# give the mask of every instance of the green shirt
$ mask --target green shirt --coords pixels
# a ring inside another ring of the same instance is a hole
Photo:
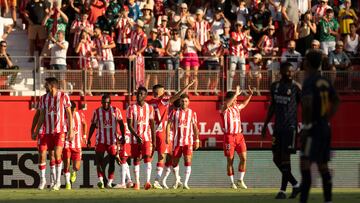
[[[319,33],[319,38],[320,42],[329,41],[336,41],[336,37],[335,36],[330,34],[329,32],[329,28],[333,31],[338,31],[339,25],[339,24],[335,18],[334,18],[328,22],[326,20],[322,19],[320,20],[319,25],[320,30]]]
[[[57,31],[63,31],[64,33],[66,32],[66,28],[67,24],[64,20],[64,19],[60,17],[58,20],[57,29]],[[51,33],[54,21],[54,19],[53,18],[50,18],[46,21],[46,25],[45,25],[47,29],[47,32],[50,34]]]

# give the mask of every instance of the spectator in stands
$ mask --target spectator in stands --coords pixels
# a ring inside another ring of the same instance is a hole
[[[210,25],[207,21],[203,19],[204,13],[202,9],[197,9],[196,12],[195,25],[194,29],[196,37],[201,46],[203,46],[204,45],[206,41],[208,41],[210,34]]]
[[[275,57],[274,61],[272,60],[274,56],[276,56],[279,50],[276,38],[274,36],[275,31],[275,27],[274,26],[270,26],[265,34],[262,36],[257,45],[257,47],[261,54],[265,59],[267,69],[270,70],[279,70],[277,69],[280,67],[276,66],[280,64],[274,63],[276,59]]]
[[[222,33],[223,35],[223,30],[224,26],[226,23],[231,24],[227,18],[225,16],[221,7],[216,7],[215,9],[215,13],[213,21],[211,23],[211,33],[215,35],[216,34],[220,36]]]
[[[312,0],[298,0],[298,9],[301,15],[303,15],[308,12],[311,12],[311,7],[312,9],[311,3],[312,5]]]
[[[181,3],[180,6],[180,12],[179,17],[180,15],[180,19],[177,23],[176,27],[179,27],[180,31],[180,35],[182,39],[184,39],[188,28],[193,28],[194,26],[195,21],[188,10],[188,7],[186,3]]]
[[[358,21],[358,19],[357,15],[353,9],[349,7],[351,7],[351,0],[345,0],[345,4],[344,2],[345,8],[341,8],[338,15],[338,19],[340,26],[340,32],[345,38],[345,35],[350,34],[350,24],[351,24]]]
[[[65,31],[61,30],[57,32],[57,39],[56,39],[51,35],[49,35],[49,41],[50,39],[49,48],[51,50],[51,54],[50,67],[53,70],[57,70],[61,71],[59,80],[62,84],[62,88],[65,92],[66,88],[66,78],[65,78],[67,67],[66,59],[68,47],[69,47],[69,43],[65,40]]]
[[[141,11],[145,6],[147,3],[152,9],[154,6],[154,0],[137,0],[136,2],[137,6],[138,4]]]
[[[106,5],[103,1],[99,0],[91,0],[90,9],[89,17],[89,21],[91,24],[95,24],[99,16],[103,15],[105,13],[106,9]]]
[[[224,54],[227,55],[229,54],[229,50],[230,34],[231,24],[227,23],[224,25],[224,29],[223,34],[220,35],[220,39],[222,46],[223,44]]]
[[[169,40],[171,36],[170,35],[170,31],[167,25],[168,19],[169,18],[165,15],[161,16],[161,22],[158,28],[157,28],[159,36],[159,38],[162,44],[162,47],[166,47]]]
[[[314,39],[313,41],[312,39],[311,46],[310,48],[306,50],[305,55],[311,50],[316,49],[314,50],[318,50],[322,52],[324,51],[320,48],[320,42],[318,40]]]
[[[10,18],[6,18],[0,17],[0,40],[3,41],[1,40],[6,40],[6,39],[11,31],[12,31],[13,20]]]
[[[194,29],[188,28],[186,32],[185,38],[182,43],[182,54],[183,58],[182,61],[182,65],[185,69],[186,71],[185,86],[188,85],[191,74],[190,69],[192,69],[194,75],[193,76],[193,80],[195,80],[194,87],[194,93],[195,95],[199,95],[197,91],[198,87],[198,75],[199,61],[197,53],[201,51],[201,46],[195,37]]]
[[[179,67],[180,60],[181,50],[182,41],[179,35],[179,34],[178,30],[172,30],[171,33],[171,37],[167,44],[166,48],[165,48],[166,64],[167,70],[173,70],[177,71]],[[176,80],[171,79],[175,77],[168,76],[167,83],[167,89],[173,89],[172,81],[177,81],[177,78],[174,79]]]
[[[116,24],[116,20],[114,16],[116,16],[112,12],[111,10],[107,10],[104,15],[98,17],[97,22],[96,20],[95,26],[100,27],[101,31],[108,34],[111,36],[113,36],[114,30]]]
[[[261,71],[262,67],[262,57],[260,53],[258,53],[254,55],[249,64],[250,68],[250,70],[249,75],[252,82],[252,84],[255,79],[255,85],[253,83],[252,86],[253,88],[254,86],[257,88],[254,88],[254,92],[256,92],[257,96],[259,96],[261,95],[260,90],[260,84],[262,77]]]
[[[18,70],[19,68],[18,66],[14,65],[10,56],[6,50],[7,49],[7,45],[6,41],[0,41],[0,70]],[[9,80],[9,85],[14,85],[15,83],[16,78],[17,74],[16,72],[8,73],[5,72],[0,75],[4,76],[8,76],[11,75],[10,79]]]
[[[36,39],[39,39],[38,43],[42,48],[43,46],[47,37],[45,26],[42,25],[43,21],[47,15],[50,11],[50,5],[47,1],[39,0],[32,0],[34,1],[30,1],[26,6],[26,9],[24,13],[24,17],[25,17],[29,25],[28,29],[29,49],[30,55],[29,62],[34,62],[34,57],[33,59],[36,43]]]
[[[240,70],[240,83],[241,89],[245,89],[245,65],[246,61],[245,56],[245,51],[247,50],[248,44],[247,46],[247,41],[244,33],[243,32],[243,26],[242,21],[237,21],[235,24],[235,31],[231,32],[230,45],[230,59],[229,63],[230,67],[230,72],[228,82],[229,80],[228,86],[228,90],[232,90],[235,73],[236,69],[239,68]]]
[[[145,69],[148,70],[159,70],[159,57],[163,52],[163,48],[161,42],[158,38],[158,31],[157,29],[153,29],[150,34],[150,38],[148,39],[147,48],[146,48],[144,53],[145,59]],[[146,76],[145,87],[148,88],[149,86],[150,78],[151,74],[147,74]],[[157,74],[158,73],[154,74],[153,84],[158,84],[158,79]]]
[[[132,19],[135,23],[138,20],[141,15],[141,13],[140,8],[138,4],[136,4],[135,0],[128,0],[128,4],[129,12],[128,17]]]
[[[117,32],[118,35],[117,40],[117,50],[119,55],[121,56],[125,56],[128,52],[129,47],[131,42],[130,33],[131,35],[131,30],[133,26],[135,23],[132,18],[128,17],[129,11],[129,9],[125,4],[121,10],[121,12],[120,17],[119,17],[115,27],[118,31]]]
[[[210,38],[202,47],[203,47],[202,52],[205,57],[204,62],[204,66],[210,71],[220,71],[220,58],[222,57],[224,50],[223,52],[223,47],[220,40],[220,36],[212,34]],[[218,88],[217,90],[219,79],[219,74],[217,73],[209,73],[208,81],[207,86],[207,90],[210,90],[212,94],[218,95]]]
[[[334,17],[334,13],[332,9],[331,8],[326,10],[326,15],[320,20],[319,25],[319,38],[321,46],[321,49],[325,52],[323,53],[327,55],[327,54],[335,49],[336,40],[339,36],[338,29],[339,29],[339,25],[337,21]]]
[[[290,71],[295,71],[300,69],[301,67],[302,57],[300,53],[295,50],[296,48],[296,44],[294,40],[292,40],[288,42],[288,47],[286,51],[284,52],[283,53],[281,57],[281,63],[288,62],[292,64],[292,68],[294,68],[294,69]]]
[[[315,37],[317,30],[317,28],[315,22],[313,21],[311,12],[306,12],[302,17],[297,28],[297,38],[298,38],[296,43],[297,51],[303,56],[305,56],[305,53],[311,46],[312,41]]]
[[[356,59],[354,58],[359,56],[360,44],[360,40],[359,36],[356,32],[356,26],[353,22],[351,25],[350,23],[350,34],[349,34],[345,37],[344,44],[344,49],[347,55],[353,60],[354,60]]]
[[[340,71],[352,71],[353,69],[351,65],[351,61],[343,50],[344,45],[342,41],[337,41],[336,44],[336,49],[333,51],[329,53],[329,59],[328,57],[330,69],[337,72]],[[338,74],[344,81],[344,77],[346,78],[347,84],[348,85],[346,88],[350,89],[351,85],[352,77],[351,78],[352,73],[348,73],[340,72],[341,73],[331,74],[331,81],[334,83],[337,76]]]
[[[10,10],[11,14],[12,22],[13,22],[12,27],[14,28],[16,27],[17,15],[16,10],[17,4],[17,0],[1,0],[1,17],[4,17],[6,13]]]
[[[248,20],[249,16],[250,13],[248,8],[247,8],[245,0],[238,0],[238,5],[234,4],[232,4],[232,7],[230,11],[232,13],[235,15],[236,15],[236,21],[240,21],[243,22],[243,25],[247,25]]]
[[[274,21],[274,25],[279,24],[276,26],[277,28],[282,21],[282,9],[281,0],[269,0],[268,3],[269,1],[268,9],[271,13],[273,21]]]
[[[75,49],[79,43],[80,39],[80,34],[84,31],[90,35],[89,37],[91,37],[93,34],[93,24],[91,24],[88,20],[89,15],[86,13],[82,13],[80,18],[77,19],[73,22],[71,26],[70,33],[74,33],[72,48]]]
[[[94,56],[96,55],[95,47],[89,35],[86,30],[82,30],[81,35],[80,33],[79,41],[75,49],[75,53],[79,55],[78,67],[82,70],[87,70],[89,74],[88,73],[88,78],[87,85],[88,83],[87,89],[89,90],[88,95],[92,96],[91,92],[93,81],[93,68],[98,68],[97,62]],[[81,83],[81,89],[83,89],[83,83]]]
[[[311,11],[312,11],[314,18],[316,24],[318,24],[323,17],[325,16],[328,9],[332,9],[331,6],[328,5],[328,0],[320,0],[320,2],[312,7]]]
[[[283,39],[286,43],[287,42],[290,40],[294,39],[295,32],[296,32],[299,20],[298,0],[284,0],[282,6],[283,27]]]
[[[165,11],[165,6],[167,5],[164,5],[164,0],[154,0],[154,11],[153,11],[155,19],[157,20],[158,24],[160,24],[159,21],[160,21],[159,19],[166,14]]]
[[[111,1],[107,3],[106,13],[107,12],[109,12],[113,14],[113,18],[116,19],[119,17],[120,9],[121,11],[121,6],[117,0],[109,0]]]
[[[152,14],[153,6],[152,8],[150,4],[145,4],[141,11],[143,15],[139,18],[144,22],[144,31],[147,36],[150,36],[150,33],[153,28],[154,28],[155,24],[155,19]]]
[[[115,89],[115,67],[112,49],[116,47],[116,45],[111,36],[105,33],[102,33],[101,29],[99,27],[95,27],[94,32],[94,37],[93,42],[97,51],[97,57],[99,64],[99,76],[102,76],[102,71],[105,69],[110,76],[110,87],[111,89]]]
[[[258,9],[255,10],[250,18],[251,35],[253,38],[256,43],[266,31],[267,27],[268,27],[272,17],[270,11],[266,9],[265,4],[262,2],[261,1],[258,5]]]
[[[86,1],[72,0],[65,1],[63,0],[62,3],[62,10],[66,15],[68,17],[68,21],[69,21],[68,25],[72,25],[75,20],[79,20],[79,15],[81,20],[82,17],[82,14],[87,13],[88,15],[89,10],[86,4],[87,4]],[[67,34],[69,33],[67,32],[66,32]]]

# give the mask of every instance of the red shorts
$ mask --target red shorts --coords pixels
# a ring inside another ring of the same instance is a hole
[[[159,153],[157,154],[161,154],[168,153],[169,149],[168,148],[168,144],[166,144],[166,133],[164,132],[157,132],[156,135],[156,148],[155,150]]]
[[[199,66],[199,62],[198,55],[195,53],[184,53],[183,57],[184,57],[182,61],[181,62],[182,66],[191,66],[189,67]]]
[[[47,136],[44,134],[39,134],[38,137],[38,142],[37,144],[39,153],[40,152],[47,151],[48,147],[47,146],[47,138],[46,140]]]
[[[173,152],[173,157],[176,158],[180,158],[182,155],[187,156],[191,156],[193,152],[193,146],[191,145],[187,145],[183,146],[179,146],[175,147],[174,151]]]
[[[239,153],[246,152],[247,150],[245,140],[243,134],[239,134],[235,135],[231,134],[226,134],[224,137],[223,147],[224,151],[224,155],[227,157],[233,157],[235,150],[239,155]]]
[[[119,154],[120,158],[129,157],[130,157],[133,155],[131,154],[132,148],[130,143],[124,143],[126,144],[121,144]]]
[[[69,148],[64,148],[63,151],[63,158],[64,160],[72,158],[71,159],[71,160],[76,161],[81,161],[82,157],[82,151],[81,149]]]
[[[55,147],[64,147],[65,141],[65,133],[55,133],[53,134],[46,134],[46,139],[48,150],[54,150]]]
[[[152,143],[149,141],[145,141],[144,143],[140,144],[132,144],[131,147],[131,153],[132,157],[137,158],[141,156],[151,156],[152,154]]]
[[[95,152],[103,153],[107,152],[109,155],[116,156],[117,152],[117,146],[115,144],[111,145],[104,144],[100,143],[98,143],[95,148]]]

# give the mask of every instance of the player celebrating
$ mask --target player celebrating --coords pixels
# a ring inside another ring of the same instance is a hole
[[[115,158],[117,154],[117,143],[118,139],[117,130],[117,124],[119,124],[121,134],[124,135],[125,131],[122,115],[119,109],[115,107],[111,106],[111,99],[109,95],[106,94],[102,96],[102,106],[94,111],[89,132],[89,136],[87,142],[87,146],[90,147],[91,145],[91,138],[95,128],[97,128],[96,135],[96,141],[95,150],[97,166],[97,174],[99,179],[98,186],[100,189],[104,189],[104,175],[105,175],[104,156],[105,150],[109,156],[108,181],[106,187],[108,188],[112,188],[112,183],[114,179],[115,163]]]
[[[293,80],[291,71],[293,68],[291,63],[286,62],[286,63],[281,64],[280,71],[281,77],[280,81],[274,82],[271,86],[271,102],[262,132],[262,137],[265,137],[267,126],[274,114],[275,114],[275,123],[272,146],[273,157],[273,161],[282,174],[282,178],[280,190],[275,199],[286,199],[286,195],[285,193],[288,182],[290,182],[293,186],[293,190],[290,199],[295,198],[300,191],[299,184],[292,174],[291,171],[290,153],[296,153],[296,148],[295,143],[297,131],[297,110],[301,95],[300,85]]]
[[[302,115],[303,127],[301,135],[301,172],[302,176],[300,202],[305,203],[307,202],[311,183],[311,173],[310,168],[312,163],[317,163],[322,179],[325,202],[330,203],[332,200],[332,183],[331,176],[329,171],[328,164],[330,157],[331,129],[329,123],[329,121],[337,111],[339,104],[339,98],[330,81],[323,77],[318,70],[323,69],[322,65],[326,62],[327,58],[323,56],[322,52],[315,50],[313,50],[306,54],[304,64],[306,74],[306,78],[303,84],[302,101]]]
[[[77,107],[75,102],[71,101],[71,110],[73,118],[72,123],[73,121],[74,140],[70,141],[66,139],[64,148],[63,152],[64,166],[63,172],[65,176],[66,183],[65,188],[69,190],[71,189],[71,184],[76,181],[76,172],[80,170],[80,165],[82,154],[82,143],[86,144],[86,131],[87,127],[85,117],[83,113],[77,111]],[[73,171],[70,176],[70,157],[73,165]]]
[[[139,191],[140,187],[140,161],[142,157],[146,166],[146,183],[144,186],[145,190],[151,189],[151,184],[150,182],[152,166],[151,164],[153,152],[154,148],[156,148],[156,142],[154,120],[154,110],[152,106],[145,102],[147,94],[147,89],[141,85],[137,90],[136,99],[136,103],[132,104],[127,110],[127,120],[128,128],[133,136],[132,143],[132,147],[131,154],[134,159],[134,166],[135,180],[134,189]]]
[[[39,119],[36,130],[32,139],[36,139],[38,135],[43,123],[46,125],[44,129],[46,136],[47,146],[50,151],[54,151],[55,155],[56,173],[56,179],[55,184],[52,189],[55,190],[59,190],[61,185],[62,159],[62,153],[64,145],[65,137],[65,133],[68,133],[67,137],[71,142],[73,139],[73,123],[69,122],[67,126],[65,117],[65,113],[68,119],[68,120],[72,120],[71,105],[69,96],[65,93],[58,90],[59,84],[58,80],[55,78],[48,78],[47,82],[49,86],[49,93],[43,96],[40,105],[41,110]]]
[[[47,146],[45,133],[44,129],[44,125],[43,125],[39,132],[38,141],[39,164],[39,167],[41,180],[38,189],[43,190],[46,184],[46,179],[45,175],[46,171],[46,153],[48,149]],[[32,124],[31,133],[32,139],[36,140],[36,137],[34,137],[35,129],[39,119],[41,110],[40,105],[43,96],[44,98],[49,91],[48,77],[47,79],[46,77],[44,86],[46,90],[46,92],[44,95],[40,97],[35,115],[34,115]],[[55,183],[55,161],[54,152],[50,153],[50,151],[49,150],[50,164],[50,179],[51,186],[52,188]]]
[[[154,116],[156,133],[156,141],[157,141],[155,150],[158,152],[157,173],[154,184],[154,188],[159,189],[163,189],[159,182],[165,165],[166,156],[169,152],[168,146],[165,141],[166,135],[165,127],[167,123],[169,111],[168,110],[170,105],[175,101],[180,98],[180,97],[190,86],[194,84],[195,81],[193,81],[186,86],[186,87],[170,98],[164,96],[165,91],[164,86],[158,84],[153,86],[153,90],[154,98],[148,102],[154,107],[154,112],[155,112]],[[166,182],[162,184],[167,188]]]
[[[240,112],[247,106],[251,99],[253,92],[250,86],[248,88],[249,94],[245,100],[241,103],[237,105],[237,98],[241,93],[240,86],[236,86],[236,92],[227,92],[225,98],[225,103],[222,109],[221,113],[224,135],[224,154],[227,158],[227,173],[230,178],[231,182],[231,186],[233,189],[237,189],[237,186],[244,189],[248,189],[244,182],[244,177],[246,169],[246,162],[247,152],[246,145],[244,137],[242,133]],[[239,168],[239,179],[236,186],[234,182],[234,168],[233,170],[234,152],[236,151],[240,159]]]
[[[197,125],[197,116],[195,112],[189,108],[189,103],[190,103],[188,95],[184,94],[180,98],[180,108],[173,110],[170,115],[166,130],[167,140],[166,142],[169,143],[170,129],[173,128],[173,144],[172,142],[173,150],[173,169],[175,174],[176,180],[175,184],[173,188],[176,189],[181,185],[179,173],[179,168],[178,164],[180,159],[182,155],[184,156],[185,174],[184,189],[190,189],[188,183],[191,173],[191,166],[193,149],[194,139],[195,137],[195,151],[199,148],[200,143],[199,136],[199,131]]]

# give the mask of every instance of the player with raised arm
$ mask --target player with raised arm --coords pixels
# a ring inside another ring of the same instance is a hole
[[[117,156],[118,152],[117,146],[118,142],[117,125],[119,125],[120,131],[123,136],[125,132],[124,124],[121,112],[117,107],[111,106],[111,99],[109,94],[103,95],[101,100],[102,106],[98,108],[94,111],[89,132],[89,136],[87,142],[87,147],[91,147],[91,138],[93,133],[96,127],[96,136],[95,153],[97,165],[98,184],[97,184],[100,189],[104,189],[104,181],[105,171],[104,158],[104,154],[106,151],[109,157],[108,180],[106,186],[108,188],[112,188],[112,183],[114,179],[115,163],[115,157]]]
[[[154,121],[154,110],[152,106],[148,104],[145,100],[147,96],[147,89],[141,85],[137,90],[136,97],[136,102],[128,107],[127,112],[127,120],[128,128],[132,135],[132,142],[131,153],[134,159],[134,166],[135,180],[134,189],[139,191],[140,187],[140,162],[143,157],[146,168],[146,182],[144,186],[145,190],[151,189],[151,184],[150,182],[152,166],[151,164],[153,152],[156,147],[156,141]]]
[[[331,128],[329,122],[336,112],[340,102],[339,98],[331,82],[320,74],[319,70],[324,69],[323,64],[326,64],[327,58],[319,50],[313,50],[306,54],[304,63],[306,78],[303,84],[302,95],[302,116],[303,126],[301,134],[301,162],[300,162],[302,178],[301,186],[300,203],[307,203],[309,192],[311,185],[311,167],[312,163],[316,163],[321,174],[324,197],[326,203],[332,202],[332,180],[328,165],[330,158]]]
[[[82,155],[82,143],[86,144],[86,134],[87,126],[84,114],[81,112],[77,111],[77,107],[75,102],[71,101],[71,110],[73,117],[73,121],[72,119],[73,125],[74,137],[73,141],[65,140],[65,145],[63,151],[64,167],[63,172],[65,176],[65,188],[70,190],[72,185],[76,181],[76,177],[77,173],[76,172],[80,170],[80,167]],[[72,161],[73,170],[70,175],[70,158]]]
[[[224,154],[227,158],[227,173],[230,178],[231,182],[231,187],[234,189],[240,188],[247,189],[247,187],[244,182],[244,177],[246,169],[246,165],[247,151],[246,145],[244,137],[242,133],[240,112],[247,106],[251,99],[253,92],[250,86],[248,88],[249,94],[244,101],[239,104],[237,102],[237,98],[241,93],[240,86],[236,86],[236,92],[230,91],[226,93],[225,99],[225,103],[221,111],[222,122],[224,134],[224,143],[223,147],[224,151]],[[239,169],[239,179],[236,186],[234,182],[234,170],[233,166],[234,156],[235,150],[240,158]]]
[[[286,199],[286,190],[288,182],[292,183],[293,189],[290,199],[295,198],[300,191],[299,184],[291,172],[291,164],[290,155],[296,153],[296,143],[297,127],[298,123],[297,118],[297,109],[300,102],[301,92],[300,84],[293,80],[291,71],[293,68],[291,63],[286,62],[281,64],[280,69],[281,79],[273,83],[270,90],[271,101],[262,132],[262,138],[264,138],[266,134],[266,130],[269,123],[273,116],[275,115],[275,121],[274,132],[272,138],[272,143],[273,161],[282,174],[281,185],[280,190],[275,198],[278,199]]]
[[[46,184],[46,176],[45,178],[46,170],[46,153],[48,150],[47,144],[44,127],[44,123],[41,129],[40,129],[37,141],[37,144],[39,156],[39,162],[40,178],[41,176],[40,183],[38,189],[42,190],[45,188]],[[44,86],[46,91],[46,93],[42,96],[40,98],[38,103],[36,112],[33,118],[31,130],[31,136],[33,140],[36,140],[36,137],[34,137],[35,130],[39,119],[41,110],[40,105],[43,96],[46,96],[46,95],[49,91],[49,89],[48,78],[45,78],[45,82]],[[54,151],[49,151],[50,163],[50,186],[53,187],[55,183],[55,173],[56,175],[55,166],[55,162]]]
[[[55,155],[56,173],[56,179],[55,184],[52,189],[55,190],[59,190],[61,185],[62,159],[62,153],[66,136],[65,135],[67,132],[67,139],[72,141],[74,137],[73,130],[73,123],[71,122],[66,123],[65,114],[67,119],[71,121],[72,117],[70,99],[68,95],[62,91],[58,90],[59,85],[59,81],[55,78],[48,78],[49,92],[41,98],[40,106],[41,110],[39,120],[33,138],[34,140],[38,136],[43,124],[45,124],[45,128],[44,128],[46,136],[47,146],[50,151],[54,151]]]
[[[196,112],[189,108],[190,103],[189,98],[187,94],[183,94],[180,98],[180,108],[175,109],[171,112],[166,129],[166,143],[169,143],[170,131],[173,127],[173,141],[172,145],[173,151],[173,169],[176,177],[176,181],[173,187],[175,190],[181,185],[179,173],[179,161],[182,155],[184,156],[185,174],[184,189],[190,189],[188,183],[191,173],[191,168],[193,148],[196,150],[199,148],[200,144],[199,135],[199,131],[197,125],[197,117]]]
[[[165,164],[166,157],[169,152],[168,144],[166,144],[166,126],[168,118],[169,112],[169,107],[174,101],[178,100],[183,93],[192,85],[193,85],[195,81],[193,81],[187,85],[187,86],[170,98],[165,96],[165,87],[159,84],[153,86],[153,92],[154,96],[148,103],[154,107],[154,117],[156,133],[156,141],[157,141],[155,150],[158,152],[157,173],[154,184],[154,188],[159,189],[163,189],[159,182],[164,168]],[[167,188],[166,182],[162,185]]]

